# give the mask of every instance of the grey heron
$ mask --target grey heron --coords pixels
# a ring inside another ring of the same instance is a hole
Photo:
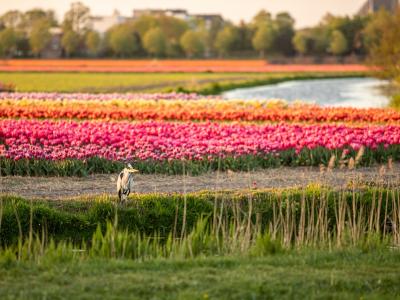
[[[117,190],[120,203],[121,202],[125,202],[127,199],[130,193],[133,188],[133,183],[134,183],[133,179],[133,175],[134,173],[138,173],[139,171],[135,169],[130,165],[132,164],[128,164],[126,168],[123,169],[120,173],[118,177],[117,184]]]

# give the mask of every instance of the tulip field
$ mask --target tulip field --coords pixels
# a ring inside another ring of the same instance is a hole
[[[11,299],[49,298],[94,299],[110,294],[117,299],[135,298],[139,299],[168,298],[197,299],[310,298],[395,298],[399,293],[400,233],[397,229],[400,223],[400,193],[397,172],[400,160],[400,111],[388,108],[323,107],[298,101],[288,103],[281,99],[257,100],[227,99],[209,94],[166,92],[92,93],[73,88],[78,84],[85,89],[87,81],[76,82],[76,74],[55,79],[62,86],[62,78],[70,78],[72,93],[63,93],[49,81],[47,85],[56,92],[42,92],[39,87],[18,92],[0,92],[0,270],[0,293]],[[129,162],[137,171],[127,201],[120,201],[117,191],[124,179],[118,175]],[[97,73],[90,80],[103,87]]]
[[[78,94],[46,93],[1,93],[0,98],[0,118],[36,118],[90,120],[129,120],[134,121],[153,120],[176,121],[236,121],[277,123],[281,122],[318,123],[334,123],[340,122],[351,123],[400,124],[400,114],[399,110],[374,108],[367,109],[334,107],[322,107],[301,103],[291,105],[290,108],[283,100],[259,100],[255,101],[247,100],[222,100],[216,96],[208,97],[192,94],[161,93],[151,94]]]
[[[355,163],[366,165],[400,159],[400,113],[394,110],[381,109],[324,108],[301,104],[288,105],[281,100],[261,101],[224,100],[217,97],[205,97],[194,94],[91,94],[1,93],[0,98],[0,151],[1,173],[7,175],[84,175],[90,173],[116,172],[125,161],[133,162],[140,171],[146,173],[180,174],[183,168],[193,174],[215,170],[246,170],[282,166],[314,166],[347,162],[362,151]]]
[[[267,72],[363,72],[368,71],[368,67],[363,65],[353,64],[343,65],[343,64],[287,65],[282,65],[270,64],[264,60],[165,60],[109,60],[105,59],[79,60],[63,60],[59,59],[39,60],[26,59],[20,60],[11,60],[0,61],[0,71],[7,72],[24,72],[28,71],[45,72],[128,72],[155,73],[182,72],[250,72],[256,73]]]

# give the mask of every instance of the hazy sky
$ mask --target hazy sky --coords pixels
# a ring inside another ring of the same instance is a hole
[[[231,20],[237,22],[242,19],[248,21],[261,9],[265,9],[273,13],[281,11],[289,11],[296,20],[296,27],[302,27],[317,24],[321,17],[328,12],[338,15],[351,15],[357,12],[360,7],[367,0],[139,0],[82,0],[81,2],[90,7],[93,15],[106,15],[111,14],[114,9],[118,9],[123,15],[131,16],[133,8],[181,8],[186,9],[191,13],[221,13],[223,17]],[[12,9],[25,10],[36,7],[56,10],[58,18],[62,18],[63,15],[68,8],[71,2],[75,2],[75,0],[0,0],[0,14]]]

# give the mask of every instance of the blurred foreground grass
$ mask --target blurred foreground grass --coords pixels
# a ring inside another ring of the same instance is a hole
[[[37,264],[26,262],[2,267],[0,279],[0,294],[3,299],[396,299],[400,293],[400,280],[400,252],[380,251],[363,252],[355,249],[343,251],[323,251],[319,250],[295,251],[258,258],[242,257],[223,257],[201,258],[190,260],[157,260],[140,262],[124,259],[98,259],[63,261],[60,257]]]

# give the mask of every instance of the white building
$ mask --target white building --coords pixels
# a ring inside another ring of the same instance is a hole
[[[117,10],[114,10],[113,14],[110,16],[94,16],[90,17],[89,29],[90,28],[97,32],[101,35],[104,35],[111,27],[125,22],[130,18],[122,16]]]
[[[172,17],[184,20],[188,20],[189,16],[188,12],[186,10],[182,9],[134,9],[133,12],[133,18],[136,19],[146,15],[151,16],[157,17],[166,16]]]

